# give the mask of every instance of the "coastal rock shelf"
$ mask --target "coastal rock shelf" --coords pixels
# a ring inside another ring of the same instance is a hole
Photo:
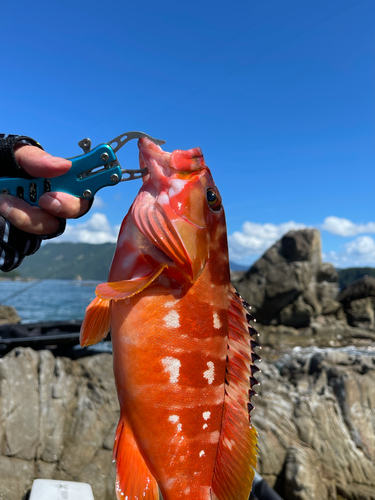
[[[289,354],[272,363],[262,362],[261,367],[259,396],[255,401],[255,409],[252,413],[252,419],[258,431],[260,453],[258,470],[273,487],[287,500],[324,500],[328,499],[375,500],[375,349],[359,349],[348,347],[334,349],[296,348]]]
[[[330,499],[375,500],[375,350],[347,348],[334,349],[298,348],[276,360],[261,363],[261,384],[252,417],[259,434],[259,471],[283,498],[290,500],[323,500]],[[9,500],[22,500],[36,478],[75,480],[91,483],[96,500],[114,500],[115,467],[112,461],[112,448],[119,412],[112,370],[112,354],[97,354],[75,360],[55,356],[49,351],[34,351],[29,348],[17,348],[0,359],[0,497]]]
[[[115,466],[112,462],[112,450],[116,426],[119,418],[119,410],[112,370],[112,354],[100,354],[75,360],[57,357],[47,350],[36,352],[29,348],[16,348],[0,360],[0,497],[9,500],[21,500],[30,488],[34,479],[61,479],[91,483],[96,499],[114,500]]]

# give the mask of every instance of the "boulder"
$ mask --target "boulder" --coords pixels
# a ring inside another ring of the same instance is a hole
[[[115,431],[119,417],[119,409],[113,375],[112,354],[100,354],[75,360],[56,357],[49,351],[34,351],[29,348],[16,348],[0,360],[0,497],[9,500],[21,500],[32,485],[33,480],[39,478],[89,482],[92,486],[95,498],[106,500],[115,500],[115,466],[112,462],[112,453]]]
[[[362,327],[371,329],[375,329],[375,278],[371,276],[365,275],[365,276],[357,280],[343,290],[339,293],[337,299],[343,306],[349,325],[357,327]]]
[[[236,280],[235,286],[239,292],[251,305],[257,321],[264,324],[281,324],[298,328],[302,328],[308,326],[313,318],[323,313],[334,314],[340,309],[340,304],[334,302],[338,291],[338,275],[331,263],[321,263],[321,243],[319,230],[314,229],[305,229],[289,232],[278,241],[243,275]]]
[[[21,319],[18,314],[15,308],[11,306],[6,306],[0,305],[0,325],[9,324],[17,324],[21,322]]]
[[[257,429],[259,437],[259,473],[287,500],[332,500],[338,498],[350,500],[375,500],[375,351],[350,347],[334,349],[302,348],[292,350],[289,354],[261,363],[259,394],[253,401],[252,421]],[[115,466],[112,462],[112,450],[119,411],[112,369],[112,354],[99,354],[74,360],[55,356],[49,351],[36,352],[28,348],[17,348],[0,359],[0,497],[9,500],[22,500],[36,478],[59,479],[88,482],[92,486],[95,498],[103,500],[115,500]]]
[[[349,302],[345,310],[348,320],[349,325],[359,327],[363,327],[367,328],[374,329],[374,316],[375,318],[374,304],[371,297],[367,297],[365,298],[359,299]]]
[[[261,383],[259,392],[252,415],[252,420],[259,434],[259,471],[283,498],[290,500],[305,500],[352,499],[375,500],[375,356],[372,350],[349,348],[332,349],[295,349],[289,354],[272,362],[261,362],[262,371],[258,376]]]
[[[343,304],[347,304],[352,301],[364,298],[369,297],[375,298],[375,277],[367,275],[365,275],[348,286],[338,294],[337,300]]]

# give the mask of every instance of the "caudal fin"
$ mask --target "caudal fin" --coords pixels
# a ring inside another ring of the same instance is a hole
[[[121,416],[116,433],[114,451],[113,457],[116,462],[116,468],[117,472],[116,481],[116,494],[118,500],[136,500],[140,499],[145,500],[159,500],[159,491],[156,481],[150,472],[139,450],[131,430],[125,418]]]

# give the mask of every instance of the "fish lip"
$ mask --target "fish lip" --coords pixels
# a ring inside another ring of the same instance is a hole
[[[139,156],[141,169],[147,168],[148,172],[143,178],[143,183],[145,183],[155,175],[155,177],[163,177],[170,178],[175,171],[170,165],[169,158],[170,160],[171,153],[163,151],[161,147],[157,145],[147,138],[146,137],[139,139],[138,144],[140,154]]]

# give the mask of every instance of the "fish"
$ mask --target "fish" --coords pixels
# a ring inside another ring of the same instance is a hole
[[[231,286],[225,216],[221,196],[200,148],[166,152],[145,137],[139,140],[140,167],[148,170],[142,186],[122,224],[107,283],[98,284],[95,298],[87,308],[81,331],[81,345],[86,346],[101,341],[111,330],[114,372],[120,407],[120,418],[115,436],[114,455],[117,471],[115,488],[118,500],[158,500],[160,494],[164,500],[248,500],[257,460],[257,434],[249,416],[253,406],[250,400],[255,393],[258,354],[254,350],[258,345],[248,305]]]

